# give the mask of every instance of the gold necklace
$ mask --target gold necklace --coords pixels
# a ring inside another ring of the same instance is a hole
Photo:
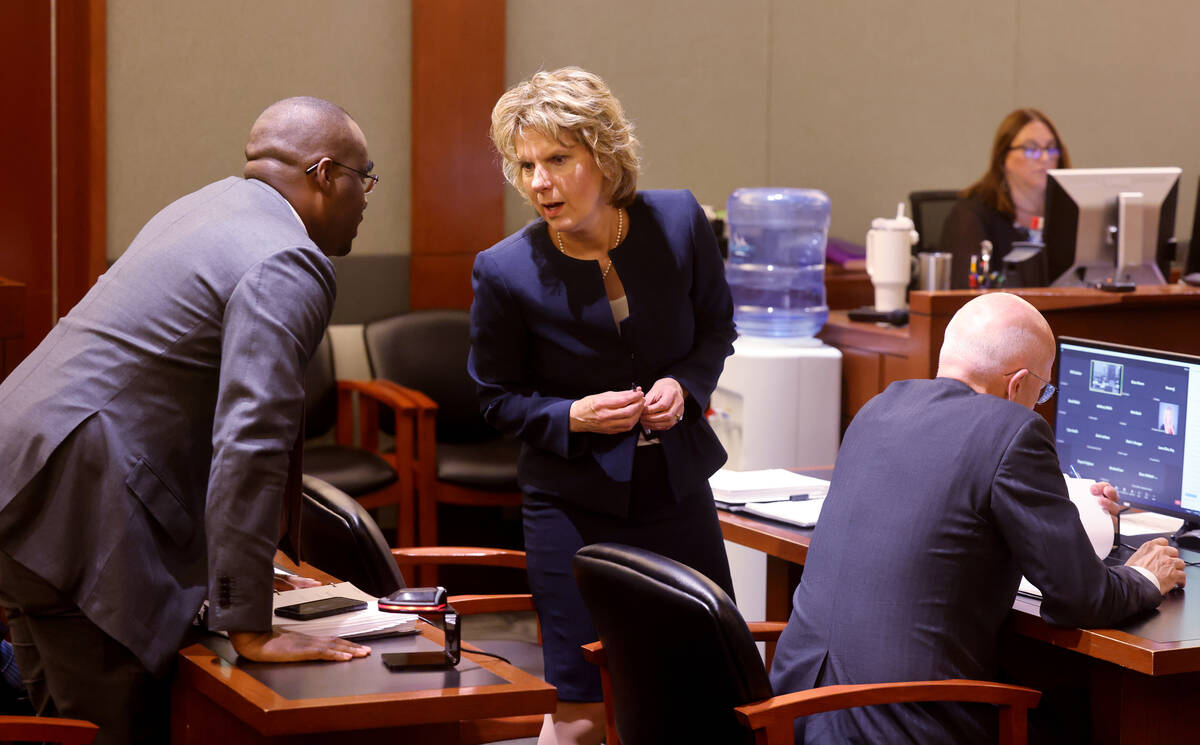
[[[618,207],[618,223],[616,237],[613,246],[611,250],[616,248],[620,244],[623,231],[623,211]],[[557,245],[561,253],[569,256],[565,250],[562,239],[562,233],[556,230]],[[608,264],[602,271],[602,279],[606,279],[613,266],[613,262],[610,256],[605,255],[608,259]]]

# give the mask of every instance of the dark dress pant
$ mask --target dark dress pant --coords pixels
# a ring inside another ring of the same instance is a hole
[[[598,669],[584,658],[579,647],[598,639],[572,572],[572,556],[584,545],[602,542],[615,542],[654,551],[700,571],[733,596],[729,565],[712,496],[707,486],[676,499],[669,484],[665,458],[659,445],[637,447],[635,455],[630,512],[626,518],[586,510],[545,494],[526,493],[523,513],[529,581],[541,628],[546,680],[557,688],[559,701],[598,702],[603,700]]]
[[[85,719],[99,726],[97,745],[170,742],[170,679],[153,676],[130,650],[107,635],[88,619],[72,601],[46,581],[0,551],[0,602],[8,616],[17,664],[36,715]]]

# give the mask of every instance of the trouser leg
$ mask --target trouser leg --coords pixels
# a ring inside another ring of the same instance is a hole
[[[73,603],[45,581],[0,552],[0,601],[8,612],[16,658],[36,713],[89,720],[100,727],[96,745],[124,743],[161,743],[169,741],[170,680],[157,678],[144,668],[135,655],[92,623]]]

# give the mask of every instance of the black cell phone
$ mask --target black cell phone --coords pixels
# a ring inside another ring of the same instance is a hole
[[[435,587],[403,588],[379,599],[378,604],[380,610],[395,612],[423,612],[441,609],[445,607],[447,594],[445,587]]]
[[[409,669],[425,669],[448,668],[456,666],[461,658],[461,633],[457,612],[450,606],[442,606],[446,609],[442,614],[442,624],[444,635],[444,648],[440,651],[400,653],[385,653],[381,655],[383,663],[389,670],[398,671]]]
[[[275,614],[282,617],[298,620],[308,620],[365,609],[367,605],[366,601],[343,597],[332,597],[280,607],[274,610]]]
[[[1132,292],[1136,290],[1136,283],[1132,282],[1109,281],[1097,282],[1095,286],[1098,290],[1109,292]]]

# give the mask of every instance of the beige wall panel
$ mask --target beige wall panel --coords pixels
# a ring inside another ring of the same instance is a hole
[[[108,248],[110,259],[120,255],[147,219],[171,201],[207,183],[242,171],[242,150],[252,121],[270,102],[292,95],[313,95],[335,101],[353,114],[367,135],[370,154],[383,178],[372,197],[354,249],[362,253],[406,253],[409,233],[410,4],[393,0],[347,0],[335,3],[318,0],[108,0]]]
[[[573,0],[549,4],[527,0],[508,0],[507,83],[513,85],[538,70],[574,64],[596,73],[607,81],[635,123],[643,148],[644,165],[640,188],[690,188],[701,202],[721,207],[734,187],[766,180],[767,50],[767,0],[728,2],[724,0],[669,1],[617,0],[601,4]],[[533,216],[532,210],[511,189],[506,201],[506,231],[516,230]]]
[[[1077,167],[1182,166],[1175,235],[1181,240],[1190,239],[1200,164],[1200,143],[1195,124],[1200,118],[1200,44],[1195,39],[1200,23],[1200,5],[1192,0],[1170,0],[1134,4],[1104,0],[1097,2],[1054,0],[1020,4],[1017,64],[1017,91],[1023,98],[1042,101],[1047,114],[1054,119]]]
[[[894,216],[897,202],[906,201],[909,191],[924,188],[958,188],[977,177],[985,167],[991,138],[998,120],[1012,107],[1014,15],[1011,5],[939,0],[886,1],[865,0],[843,3],[777,2],[773,4],[769,149],[771,185],[821,188],[831,196],[833,208],[831,234],[862,243],[872,217]]]

